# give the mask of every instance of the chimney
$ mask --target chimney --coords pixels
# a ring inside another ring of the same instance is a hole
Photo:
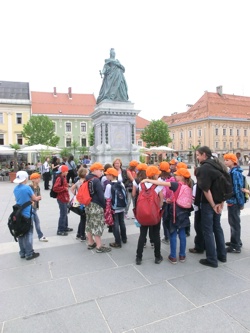
[[[68,89],[68,95],[69,99],[72,99],[72,89],[70,86]]]
[[[54,87],[53,90],[53,96],[56,97],[57,97],[56,87]]]
[[[216,91],[221,97],[223,95],[222,90],[222,86],[218,86],[216,87]]]

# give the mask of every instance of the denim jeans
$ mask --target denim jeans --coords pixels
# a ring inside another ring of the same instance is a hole
[[[221,214],[216,214],[213,209],[209,203],[201,203],[201,220],[204,238],[205,242],[206,254],[207,261],[213,264],[218,264],[218,258],[226,258],[226,252],[224,234],[220,222]]]
[[[126,227],[124,221],[124,211],[117,213],[114,214],[114,219],[113,232],[115,239],[115,243],[121,245],[121,238],[123,242],[127,240],[126,229]]]
[[[231,231],[231,237],[230,241],[231,243],[231,247],[236,249],[239,250],[240,250],[241,246],[241,229],[240,210],[240,206],[236,204],[235,205],[229,206],[228,207],[228,219]]]
[[[32,207],[32,215],[33,225],[34,225],[39,239],[43,237],[43,234],[40,228],[40,222],[39,218],[37,214],[37,209],[36,209]]]
[[[179,256],[186,256],[186,233],[185,228],[181,228],[179,229],[178,230],[178,234],[180,242],[180,247]],[[177,229],[175,229],[175,231],[171,233],[170,234],[170,257],[175,258],[176,258],[177,239]]]
[[[146,243],[146,238],[147,232],[149,228],[152,228],[152,232],[154,245],[154,253],[156,258],[160,258],[161,256],[161,250],[160,231],[160,227],[161,223],[159,222],[158,224],[150,227],[148,226],[141,226],[140,229],[140,235],[138,240],[137,253],[137,258],[142,259],[143,249],[145,241]]]
[[[63,232],[67,231],[68,225],[67,204],[68,203],[64,203],[57,199],[58,204],[59,206],[60,214],[58,224],[58,232]]]
[[[20,255],[20,257],[27,257],[25,258],[32,256],[33,250],[33,225],[31,225],[30,229],[24,236],[20,237],[18,237],[18,241],[20,249],[19,253]]]

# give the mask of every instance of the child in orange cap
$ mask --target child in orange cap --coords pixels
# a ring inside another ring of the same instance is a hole
[[[39,218],[37,214],[37,210],[39,209],[39,201],[33,201],[32,204],[32,219],[34,223],[35,227],[39,240],[39,241],[43,242],[47,242],[48,240],[43,234],[40,227],[40,222]],[[30,175],[30,179],[32,182],[33,183],[29,185],[33,191],[36,196],[40,196],[41,195],[40,188],[39,184],[41,179],[41,175],[38,173],[33,173]]]
[[[153,226],[151,226],[152,230],[153,239],[154,247],[155,262],[156,264],[160,264],[162,262],[163,258],[161,254],[160,228],[160,223],[161,221],[159,219],[159,223]],[[145,242],[147,233],[149,226],[141,226],[140,229],[140,235],[138,241],[137,251],[136,256],[136,265],[140,265],[142,261],[143,249]],[[155,166],[149,166],[146,170],[146,176],[151,180],[155,179],[154,180],[158,179],[160,173],[159,169]],[[160,207],[161,207],[163,203],[162,186],[156,186],[155,191],[159,197],[159,203]],[[147,188],[149,188],[153,185],[148,182],[145,182],[146,189]],[[141,182],[139,185],[139,193],[141,190]],[[144,182],[143,179],[142,182]]]
[[[129,166],[126,171],[127,173],[127,180],[124,184],[127,191],[127,200],[128,198],[127,206],[125,212],[125,216],[128,220],[129,218],[128,213],[129,209],[132,199],[132,194],[133,182],[136,177],[136,168],[139,163],[135,160],[131,160],[133,161],[130,161]],[[133,208],[134,206],[134,201],[133,203]],[[134,217],[135,216],[131,217],[134,218]]]
[[[185,227],[189,225],[190,221],[189,217],[192,210],[192,188],[191,176],[188,170],[184,168],[179,168],[175,173],[176,178],[176,182],[160,181],[146,179],[142,182],[149,182],[156,185],[169,186],[172,191],[175,192],[173,203],[171,205],[171,209],[169,213],[171,214],[170,233],[170,254],[168,260],[173,264],[177,263],[176,253],[177,241],[176,243],[178,233],[180,241],[179,262],[184,263],[186,259],[186,238]],[[178,199],[179,195],[185,196],[185,201],[191,204],[189,208],[184,208],[180,206],[176,203]]]
[[[244,194],[241,190],[244,186],[244,179],[242,167],[238,166],[238,160],[235,154],[230,153],[224,155],[224,161],[225,165],[229,168],[229,172],[231,176],[233,188],[233,196],[227,200],[228,217],[228,221],[230,226],[231,237],[229,242],[226,242],[227,247],[226,249],[228,253],[240,253],[242,245],[241,238],[241,226],[240,211],[244,208],[245,200]]]

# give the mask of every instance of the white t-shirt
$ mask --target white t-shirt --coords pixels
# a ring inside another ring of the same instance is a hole
[[[161,186],[157,185],[155,189],[155,192],[158,194],[163,190],[164,186]],[[146,183],[148,182],[144,183],[147,189],[148,189],[154,184],[150,183]],[[136,185],[139,187],[139,191],[141,191],[141,184],[138,185],[140,186]]]

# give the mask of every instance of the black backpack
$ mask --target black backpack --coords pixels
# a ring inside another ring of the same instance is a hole
[[[17,238],[20,237],[24,236],[30,229],[31,225],[31,217],[29,218],[23,216],[22,214],[22,210],[32,204],[32,203],[33,202],[29,201],[22,205],[16,204],[13,207],[13,211],[10,215],[8,219],[8,226],[11,234],[14,238],[17,243]]]
[[[58,193],[53,190],[54,185],[58,177],[61,177],[61,187],[63,184],[63,177],[62,179],[61,174],[57,175],[54,179],[51,190],[50,191],[50,197],[55,198],[57,198]]]
[[[127,206],[127,195],[126,190],[122,184],[118,181],[119,182],[112,182],[111,185],[111,195],[112,209],[116,210],[123,209]]]
[[[207,160],[203,163],[208,163],[218,170],[219,171],[218,176],[214,181],[212,185],[211,190],[213,197],[213,198],[216,203],[220,203],[225,201],[229,199],[233,196],[233,189],[232,180],[230,175],[229,172],[224,171],[224,169],[218,164],[211,162],[209,161],[211,160]]]

